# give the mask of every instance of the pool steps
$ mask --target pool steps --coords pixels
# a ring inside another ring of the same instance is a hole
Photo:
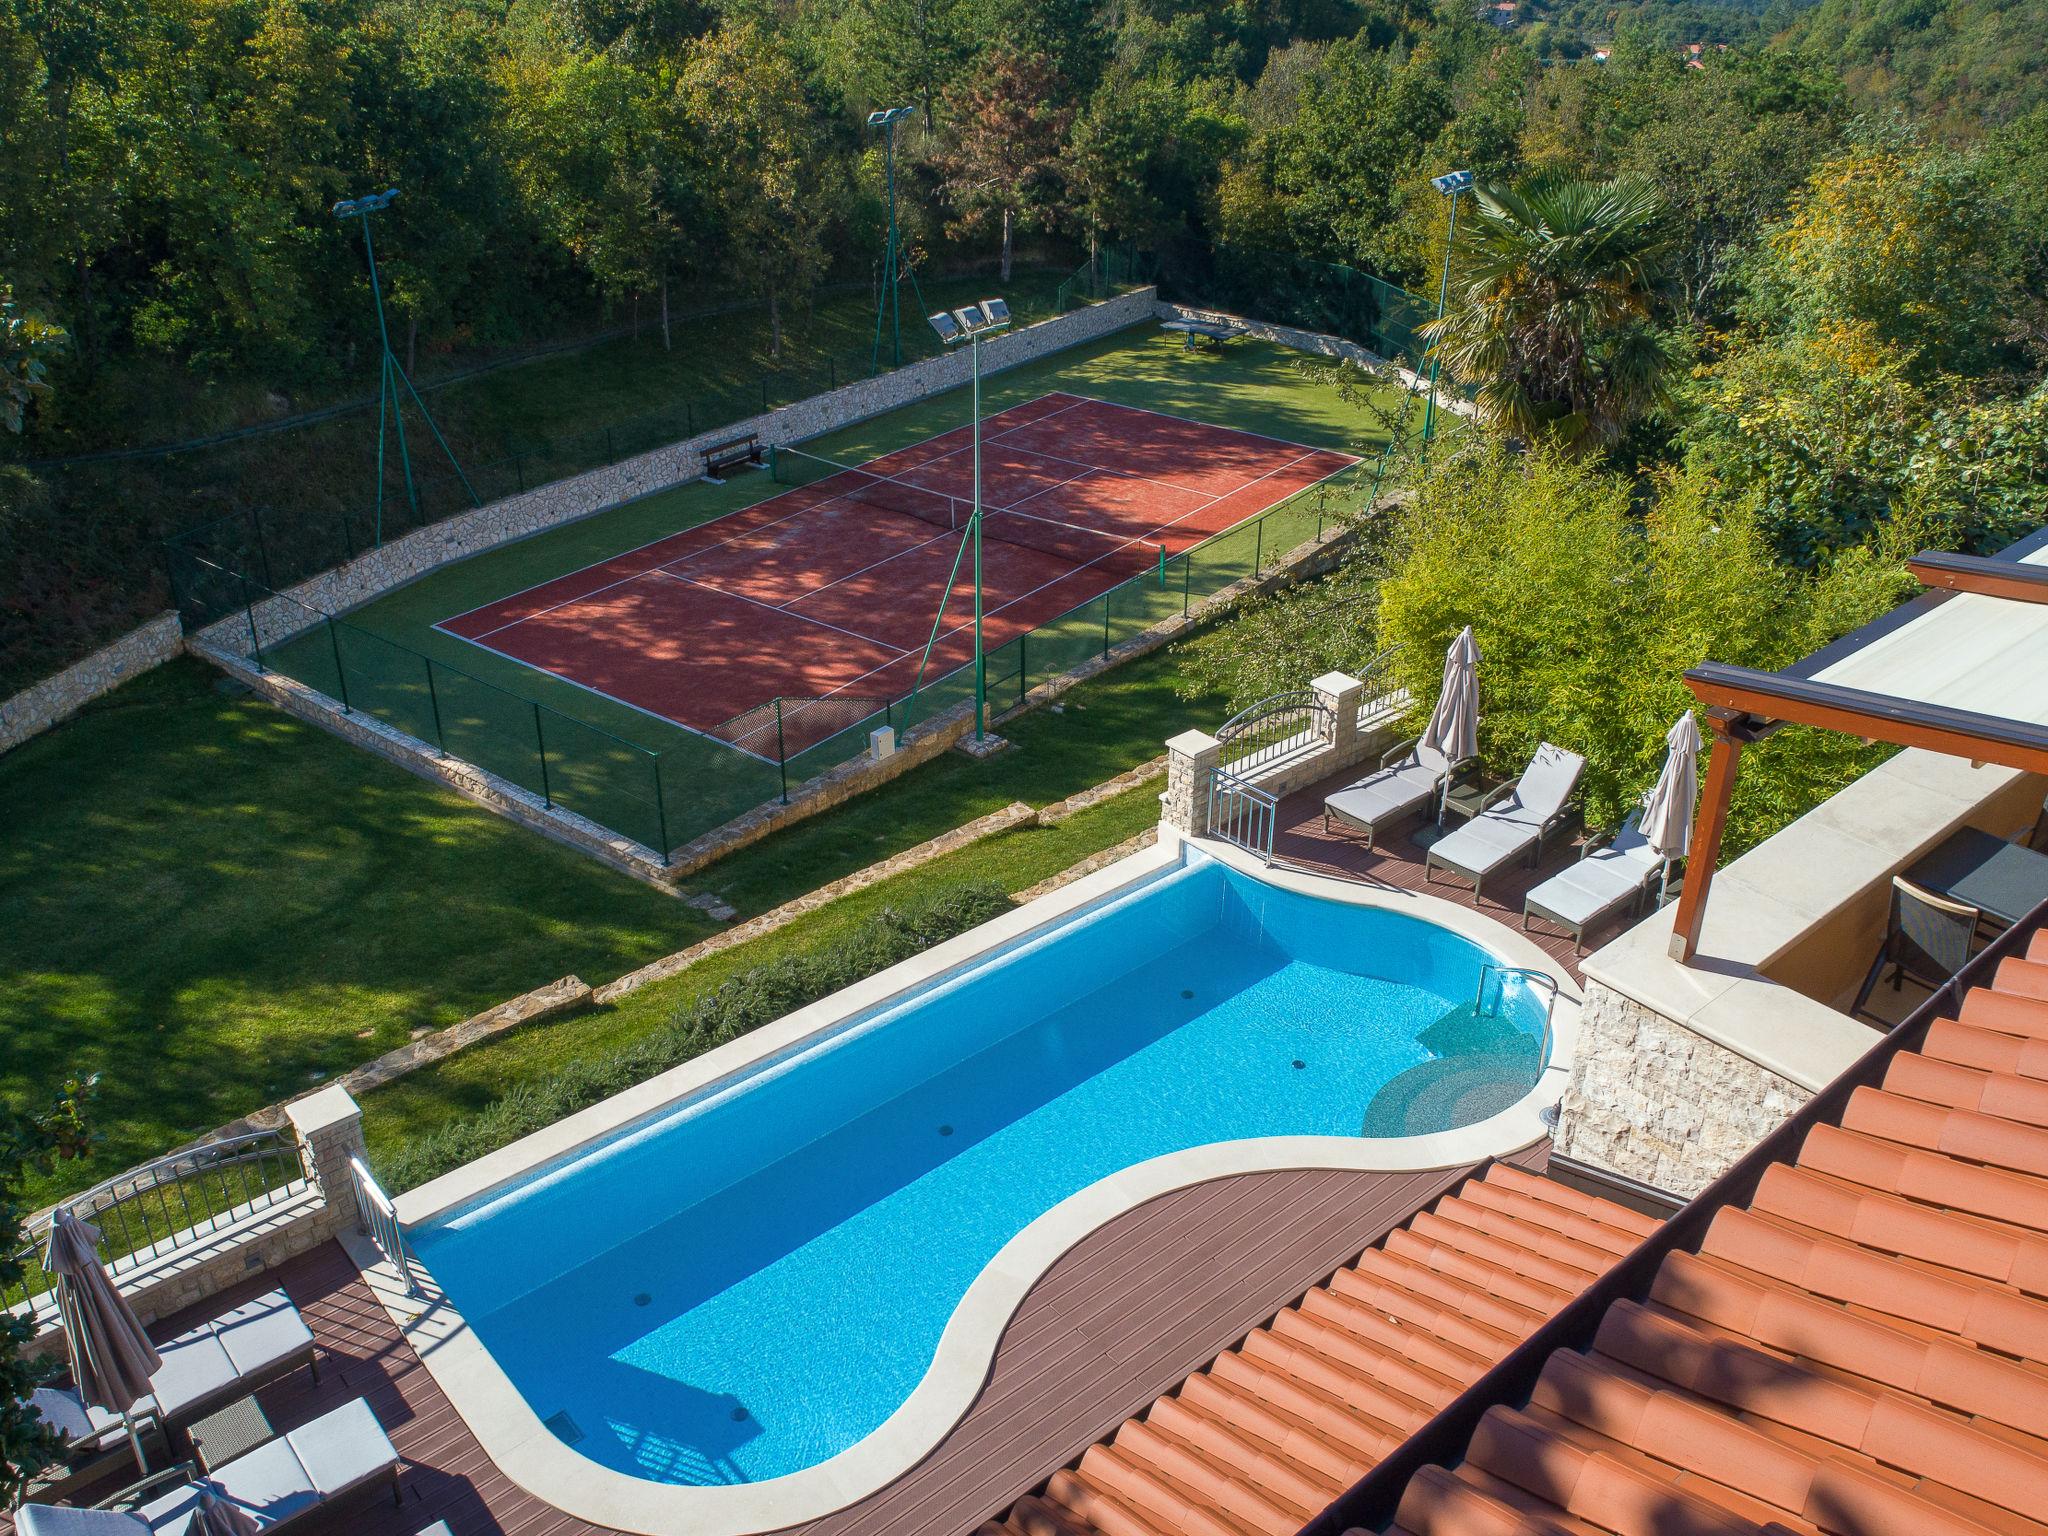
[[[976,1536],[1289,1536],[1656,1227],[1655,1219],[1499,1162],[1443,1198],[1119,1429]]]

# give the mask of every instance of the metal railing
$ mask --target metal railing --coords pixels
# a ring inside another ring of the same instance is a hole
[[[1552,975],[1540,969],[1487,962],[1480,969],[1473,1010],[1478,1017],[1504,1017],[1509,979],[1515,979],[1545,995],[1545,1010],[1539,1052],[1539,1072],[1547,1068],[1550,1062],[1553,1040],[1555,1011],[1560,993],[1559,983]],[[1487,1004],[1489,979],[1494,981],[1493,1004],[1490,1011]]]
[[[1211,772],[1204,825],[1206,834],[1254,854],[1269,866],[1274,862],[1274,844],[1277,826],[1278,796],[1219,766]]]
[[[100,1229],[99,1257],[111,1274],[118,1276],[187,1247],[243,1219],[302,1193],[310,1186],[299,1146],[291,1130],[279,1127],[200,1144],[116,1176],[62,1203],[65,1208]],[[0,1308],[27,1304],[38,1318],[54,1307],[54,1278],[41,1265],[52,1213],[44,1213],[29,1225],[27,1241],[19,1253],[26,1272],[22,1281],[0,1292]]]
[[[1394,664],[1404,648],[1397,645],[1383,648],[1356,674],[1363,685],[1359,702],[1357,724],[1361,728],[1376,715],[1386,709],[1404,690],[1394,677]]]
[[[1307,745],[1327,740],[1331,733],[1332,712],[1313,690],[1301,689],[1274,694],[1251,705],[1226,721],[1215,733],[1220,746],[1219,765],[1237,772],[1245,772],[1290,754]]]
[[[388,1263],[395,1268],[409,1297],[417,1297],[422,1293],[411,1268],[402,1229],[397,1218],[394,1204],[365,1164],[358,1158],[351,1157],[350,1166],[358,1207],[363,1219],[363,1227]]]

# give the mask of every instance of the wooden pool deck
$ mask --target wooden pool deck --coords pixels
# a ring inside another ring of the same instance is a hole
[[[880,1492],[803,1530],[809,1536],[941,1536],[972,1531],[1158,1396],[1340,1268],[1473,1170],[1460,1167],[1423,1173],[1292,1171],[1227,1176],[1160,1197],[1102,1227],[1063,1256],[1032,1289],[1003,1335],[989,1380],[969,1412],[924,1462]],[[410,1536],[445,1520],[454,1536],[606,1536],[519,1488],[490,1460],[336,1243],[330,1243],[215,1300],[209,1313],[281,1282],[305,1315],[322,1353],[319,1385],[300,1372],[261,1394],[272,1424],[286,1431],[351,1398],[365,1396],[405,1461],[401,1508],[380,1497],[307,1519],[307,1535]],[[1539,1167],[1546,1149],[1538,1146],[1512,1160]],[[156,1332],[174,1331],[187,1321],[173,1317]],[[0,1514],[0,1536],[12,1536],[12,1523]]]

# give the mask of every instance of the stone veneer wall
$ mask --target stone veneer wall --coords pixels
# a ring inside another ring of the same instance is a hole
[[[138,675],[179,654],[184,644],[178,613],[168,610],[88,657],[0,703],[0,751],[8,750],[62,721],[87,704]]]
[[[1553,1149],[1574,1161],[1610,1170],[1690,1199],[1812,1097],[1805,1089],[1595,981],[1589,981],[1580,1015],[1571,1080],[1561,1105]]]
[[[255,605],[252,613],[232,614],[200,632],[210,647],[248,655],[252,620],[262,646],[277,644],[304,630],[318,615],[344,612],[447,564],[606,510],[624,502],[700,478],[702,447],[752,432],[766,444],[793,445],[967,384],[971,359],[956,350],[548,485],[418,529]],[[1153,318],[1156,290],[1145,288],[1000,335],[983,344],[983,374],[1005,371]]]

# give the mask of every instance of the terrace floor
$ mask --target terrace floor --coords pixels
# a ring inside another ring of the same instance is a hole
[[[1102,1227],[1063,1256],[1031,1290],[1001,1340],[991,1377],[968,1414],[920,1466],[871,1497],[805,1529],[808,1536],[934,1536],[971,1531],[1158,1397],[1474,1172],[1459,1168],[1395,1174],[1312,1170],[1250,1174],[1209,1181],[1158,1198]],[[261,1394],[271,1423],[286,1431],[355,1396],[365,1396],[405,1461],[402,1508],[382,1496],[308,1519],[308,1535],[409,1536],[442,1519],[456,1536],[603,1536],[603,1532],[534,1498],[493,1464],[337,1245],[331,1242],[208,1303],[211,1313],[281,1282],[304,1314],[322,1351],[319,1385],[300,1372]],[[1548,1148],[1540,1144],[1511,1158],[1524,1167],[1540,1168]],[[152,1331],[167,1335],[197,1319],[173,1317]],[[12,1536],[12,1523],[0,1513],[0,1536]]]
[[[1425,880],[1424,848],[1416,836],[1434,833],[1434,824],[1426,821],[1378,839],[1376,849],[1368,852],[1363,836],[1334,826],[1326,833],[1321,817],[1324,797],[1356,779],[1362,770],[1352,768],[1282,799],[1274,846],[1275,860],[1310,872],[1425,893],[1477,911],[1520,931],[1526,892],[1579,857],[1577,841],[1556,843],[1536,868],[1516,868],[1489,877],[1483,898],[1476,902],[1470,887],[1443,877]],[[1570,938],[1537,922],[1525,934],[1580,981],[1580,959]],[[1632,908],[1588,932],[1586,950],[1590,953],[1640,918]]]

